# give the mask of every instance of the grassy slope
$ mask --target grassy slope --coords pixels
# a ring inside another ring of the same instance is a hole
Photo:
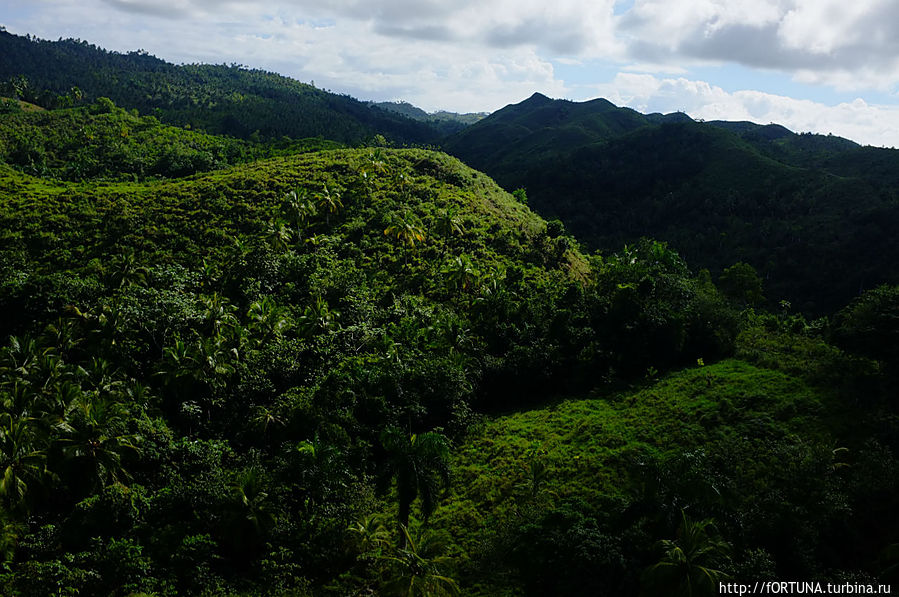
[[[0,164],[0,250],[8,256],[3,290],[29,303],[28,280],[46,276],[74,276],[74,282],[104,277],[130,251],[139,264],[175,264],[202,272],[203,263],[226,264],[234,259],[237,243],[273,242],[272,218],[284,213],[280,205],[286,193],[295,188],[305,189],[316,202],[326,186],[339,194],[344,207],[327,218],[323,208],[302,230],[302,238],[290,240],[300,252],[329,255],[364,275],[370,288],[389,289],[395,285],[445,301],[447,278],[441,270],[453,255],[466,255],[483,276],[502,276],[506,267],[522,265],[533,279],[554,275],[584,277],[589,269],[581,255],[570,249],[563,260],[548,262],[537,241],[545,228],[544,221],[497,186],[492,180],[444,154],[422,150],[385,150],[377,155],[366,149],[326,151],[265,160],[181,179],[128,183],[60,183],[28,176]],[[383,233],[399,216],[417,223],[425,232],[425,241],[412,248]],[[464,230],[461,234],[440,233],[437,221],[446,210],[452,211]]]
[[[622,491],[628,462],[644,456],[666,456],[732,436],[754,435],[763,423],[774,433],[824,437],[827,433],[818,417],[826,397],[801,379],[782,372],[758,367],[734,358],[715,364],[678,371],[640,390],[609,397],[566,400],[554,406],[515,413],[489,420],[456,450],[454,490],[447,506],[435,516],[434,526],[462,530],[457,542],[468,553],[476,549],[478,531],[488,519],[508,513],[526,480],[527,458],[536,451],[545,451],[546,463],[552,471],[546,487],[561,497],[577,496],[598,504],[598,496],[616,496]]]
[[[712,450],[731,441],[762,442],[775,438],[796,444],[860,447],[865,438],[856,407],[842,399],[853,370],[857,381],[877,372],[875,363],[852,357],[818,340],[752,328],[742,334],[737,358],[675,372],[635,390],[608,396],[571,399],[543,408],[516,412],[486,420],[456,450],[453,466],[454,478],[451,493],[432,519],[433,527],[450,533],[462,571],[486,549],[485,542],[504,520],[514,520],[532,489],[529,465],[535,458],[544,462],[547,473],[540,491],[547,505],[576,497],[592,505],[622,503],[632,497],[634,463],[677,456],[695,450]],[[477,586],[471,590],[488,595],[513,590],[501,585]],[[763,487],[765,482],[747,472],[744,479]]]
[[[217,136],[162,124],[156,118],[136,115],[117,108],[109,108],[97,104],[83,108],[31,111],[0,115],[0,159],[30,174],[76,181],[97,178],[112,180],[139,180],[150,177],[178,177],[272,156],[298,153],[311,150],[339,148],[340,144],[319,139],[308,139],[279,144],[263,144],[222,136]]]

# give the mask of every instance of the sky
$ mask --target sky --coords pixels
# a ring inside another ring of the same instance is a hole
[[[174,63],[234,63],[269,70],[361,99],[380,101],[406,100],[428,111],[490,112],[539,92],[551,97],[580,101],[602,97],[645,113],[682,111],[695,118],[777,122],[797,132],[833,133],[867,145],[899,147],[899,2],[888,0],[361,0],[43,0],[0,0],[0,24],[13,33],[51,39],[75,37],[115,51],[143,50]]]

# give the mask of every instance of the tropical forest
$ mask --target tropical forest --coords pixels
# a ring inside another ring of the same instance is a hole
[[[601,99],[580,103],[537,95],[491,113],[428,113],[410,104],[362,101],[267,71],[237,65],[173,64],[142,51],[119,54],[73,38],[52,41],[0,32],[0,596],[693,596],[718,595],[726,584],[794,580],[857,586],[899,584],[899,177],[899,150],[863,146],[841,137],[795,132],[776,124],[695,120],[683,113],[643,114]]]

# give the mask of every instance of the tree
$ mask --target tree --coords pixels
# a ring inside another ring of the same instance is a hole
[[[398,509],[398,528],[400,545],[405,546],[412,502],[420,498],[422,515],[425,522],[435,509],[441,484],[444,488],[449,485],[449,441],[444,435],[434,432],[408,435],[399,429],[391,427],[384,430],[381,434],[381,442],[387,453],[387,458],[381,479],[382,489],[396,478]]]
[[[740,303],[750,306],[756,305],[764,301],[762,281],[754,267],[743,262],[738,262],[730,267],[726,268],[719,278],[719,287],[724,295]]]
[[[332,189],[325,185],[324,185],[322,193],[316,195],[318,206],[322,208],[325,212],[326,218],[326,225],[330,225],[330,214],[336,214],[343,206],[340,194],[336,189]]]
[[[647,569],[643,576],[645,594],[676,597],[714,596],[718,594],[718,583],[728,577],[723,571],[712,567],[723,563],[731,547],[719,535],[711,519],[694,522],[682,511],[682,519],[675,540],[663,540],[658,543],[663,555],[660,561]]]
[[[301,239],[303,229],[311,218],[315,216],[317,212],[315,204],[309,196],[308,192],[305,188],[297,187],[296,189],[289,192],[282,201],[281,210],[289,221],[294,225],[297,239]]]
[[[425,238],[425,233],[417,217],[409,211],[401,215],[394,216],[393,221],[384,229],[384,235],[395,238],[403,243],[413,247],[418,242],[423,242]]]
[[[138,453],[137,436],[126,432],[127,423],[131,416],[129,410],[110,396],[92,396],[84,395],[75,400],[67,409],[65,422],[61,426],[66,435],[58,440],[63,453],[78,470],[89,475],[88,481],[95,488],[118,482],[128,476],[122,464],[122,458],[128,453]]]
[[[35,449],[35,429],[30,420],[4,416],[0,430],[0,499],[6,511],[28,510],[29,504],[28,495],[47,478],[46,455],[44,451]]]
[[[432,533],[423,533],[413,540],[406,527],[402,526],[402,546],[384,558],[389,564],[387,581],[383,584],[383,594],[407,597],[436,597],[451,596],[459,594],[458,586],[453,579],[441,573],[439,567],[450,559],[442,554],[446,545]]]
[[[449,262],[441,268],[441,273],[447,276],[450,286],[462,290],[467,290],[475,285],[480,276],[480,272],[475,267],[470,258],[466,255],[460,255],[452,258]]]

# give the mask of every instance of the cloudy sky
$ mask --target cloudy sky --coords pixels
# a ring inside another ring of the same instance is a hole
[[[0,0],[0,23],[13,33],[29,33],[44,38],[77,37],[116,51],[142,49],[173,62],[237,63],[271,70],[366,100],[407,100],[427,110],[490,111],[523,100],[537,90],[551,97],[581,100],[603,97],[643,112],[683,111],[696,118],[778,122],[798,132],[834,133],[870,145],[899,146],[899,2],[888,0],[349,0],[242,0]]]

